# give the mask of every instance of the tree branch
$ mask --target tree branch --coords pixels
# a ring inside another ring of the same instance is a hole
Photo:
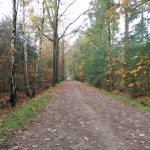
[[[60,19],[65,13],[76,1],[76,0],[73,1],[73,2],[69,4],[67,8],[62,12],[62,15],[61,13],[58,19]]]
[[[64,35],[63,37],[65,37],[70,35],[74,33],[77,33],[79,31],[83,24],[87,19],[86,18],[78,28],[73,30],[73,31],[69,33]]]
[[[63,38],[65,36],[66,32],[70,26],[76,22],[79,18],[87,12],[89,11],[89,9],[87,10],[78,16],[75,20],[68,24],[63,33],[59,38],[59,40]]]
[[[43,36],[45,37],[52,42],[54,42],[54,40],[53,40],[45,34],[42,32]],[[40,26],[37,27],[40,32],[41,32],[41,29],[38,27]]]
[[[54,24],[52,20],[50,12],[47,5],[46,0],[44,0],[45,5],[47,12],[47,13],[49,17],[48,16],[50,24],[53,30],[54,28],[55,30]]]
[[[128,11],[131,12],[135,10],[135,9],[148,2],[150,2],[150,0],[145,0],[145,1],[139,4],[132,9]]]

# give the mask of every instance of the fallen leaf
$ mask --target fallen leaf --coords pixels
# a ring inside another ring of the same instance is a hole
[[[16,146],[14,147],[13,147],[7,150],[18,150],[23,148],[20,146]]]
[[[45,138],[44,141],[50,141],[50,138]]]
[[[99,128],[95,127],[96,130],[99,130]]]
[[[118,127],[119,129],[123,129],[123,127]]]
[[[39,137],[39,134],[36,134],[35,137]]]
[[[49,128],[48,127],[47,131],[51,131],[53,129]]]
[[[144,148],[149,150],[150,148],[150,147],[146,146],[144,146],[146,147]]]
[[[80,121],[80,124],[83,125],[85,123],[82,121]]]
[[[50,131],[53,133],[58,131],[55,129]]]
[[[144,141],[140,141],[141,144],[144,144],[146,142]]]
[[[89,137],[88,139],[85,135],[83,139],[87,141],[89,140]]]
[[[131,133],[132,137],[135,137],[135,135]]]
[[[33,134],[31,133],[26,131],[25,133],[24,131],[24,135],[27,136],[31,136]]]
[[[139,134],[139,136],[144,137],[144,134]]]
[[[32,145],[32,148],[34,148],[38,147],[38,145]]]

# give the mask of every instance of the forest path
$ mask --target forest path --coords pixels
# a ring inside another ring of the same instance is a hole
[[[15,139],[17,145],[9,150],[19,149],[28,150],[143,150],[150,149],[150,114],[136,109],[129,106],[121,102],[115,100],[107,96],[102,95],[99,91],[94,90],[93,88],[81,83],[73,81],[68,81],[59,85],[58,89],[55,93],[46,107],[45,111],[40,115],[38,120],[32,122],[32,125],[28,128],[20,132]]]

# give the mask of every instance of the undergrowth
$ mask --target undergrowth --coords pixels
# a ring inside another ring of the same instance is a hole
[[[24,126],[28,125],[28,120],[31,119],[37,118],[38,114],[42,111],[47,102],[49,101],[53,91],[55,91],[55,88],[51,88],[43,92],[39,95],[27,102],[22,105],[21,107],[17,108],[16,109],[16,110],[6,116],[2,121],[2,123],[0,127],[0,145],[4,140],[5,136],[7,136],[12,133],[10,132],[16,129],[19,129]]]
[[[132,106],[136,108],[139,108],[147,112],[150,112],[150,107],[142,103],[140,103],[136,101],[134,101],[134,100],[124,96],[114,94],[106,91],[102,89],[96,88],[95,89],[99,91],[100,91],[104,94],[116,99],[120,101],[122,101],[126,103],[131,105]]]

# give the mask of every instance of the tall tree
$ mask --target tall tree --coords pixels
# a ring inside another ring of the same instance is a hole
[[[25,0],[22,0],[23,6],[23,15],[22,13],[23,19],[23,32],[22,30],[23,34],[23,44],[24,58],[24,73],[26,85],[26,92],[28,97],[30,97],[30,92],[29,83],[28,68],[28,59],[27,55],[28,57],[27,48],[27,39],[25,31],[25,17],[26,19],[25,12]]]
[[[16,74],[15,65],[16,67],[15,60],[15,55],[17,51],[16,51],[15,47],[16,31],[17,14],[17,4],[16,0],[11,1],[13,2],[13,18],[12,22],[13,20],[12,24],[13,22],[12,30],[11,45],[11,51],[10,49],[11,57],[11,91],[10,100],[12,107],[16,106],[17,98],[17,91],[16,78]]]
[[[43,0],[42,9],[42,14],[41,25],[42,26],[38,27],[39,31],[39,44],[38,53],[36,65],[35,72],[34,85],[33,83],[32,97],[35,97],[35,93],[37,85],[37,80],[39,73],[39,68],[41,56],[42,49],[43,39],[43,35],[44,21],[45,10],[44,6],[44,2]]]
[[[76,22],[86,11],[85,12],[81,14],[77,17],[71,22],[66,25],[62,34],[59,33],[60,23],[62,21],[60,21],[67,11],[76,1],[77,0],[75,0],[69,4],[68,5],[62,12],[61,14],[60,11],[60,7],[62,7],[62,2],[59,0],[53,0],[48,2],[48,0],[44,0],[45,4],[45,5],[47,12],[48,17],[50,26],[52,33],[52,37],[45,36],[52,42],[53,42],[53,80],[52,85],[55,86],[55,84],[59,82],[59,43],[60,41],[63,37],[68,35],[67,32],[70,26]],[[50,2],[50,8],[48,4],[49,4]]]

